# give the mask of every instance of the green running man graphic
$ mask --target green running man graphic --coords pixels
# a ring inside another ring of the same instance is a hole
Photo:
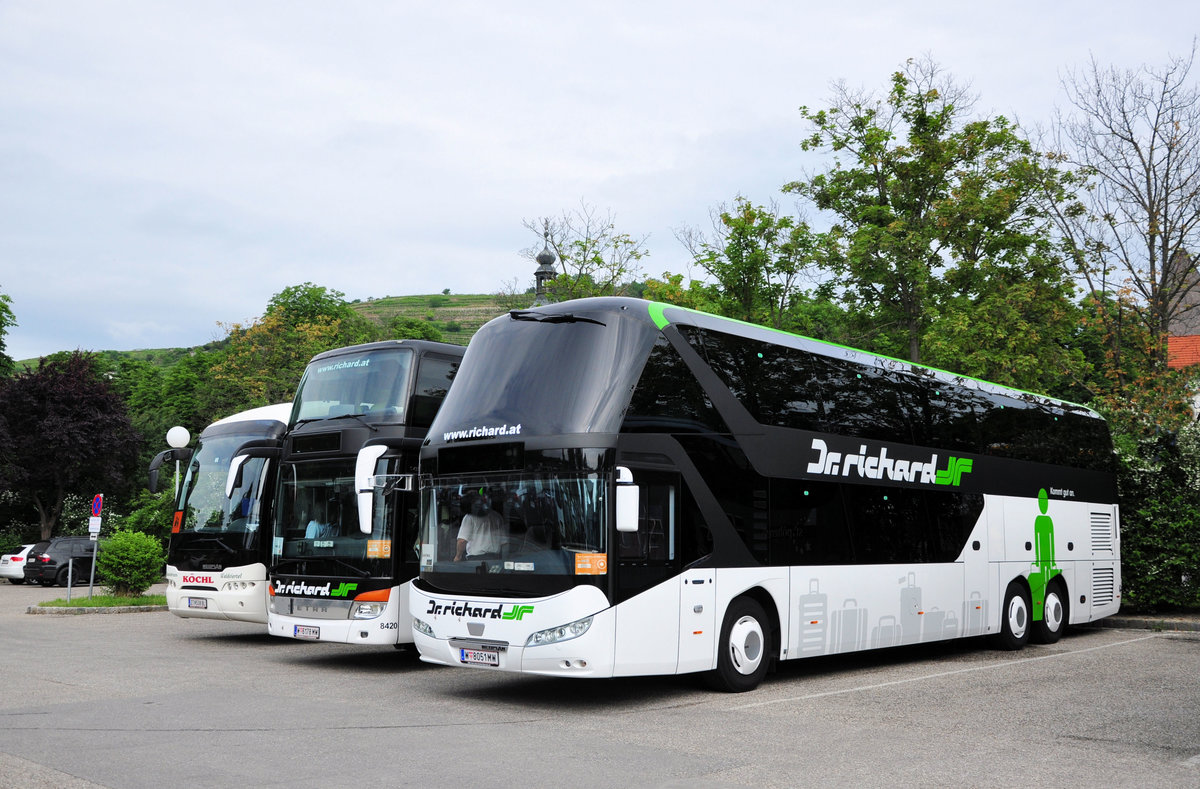
[[[1048,514],[1048,492],[1043,488],[1038,492],[1038,502],[1040,513],[1034,520],[1034,540],[1035,558],[1032,571],[1028,577],[1032,601],[1032,620],[1041,622],[1044,617],[1045,594],[1048,583],[1062,571],[1055,565],[1054,542],[1054,527],[1052,518]]]

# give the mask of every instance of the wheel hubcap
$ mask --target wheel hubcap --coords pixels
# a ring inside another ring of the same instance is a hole
[[[1049,593],[1046,598],[1044,612],[1044,622],[1046,627],[1052,632],[1056,632],[1061,628],[1063,619],[1063,608],[1062,603],[1057,593]]]
[[[1021,638],[1025,636],[1025,629],[1030,623],[1030,616],[1025,607],[1025,601],[1018,595],[1008,602],[1008,630],[1012,631],[1015,638]]]
[[[1015,596],[1009,601],[1008,612],[1008,624],[1013,636],[1019,639],[1024,636],[1028,623],[1028,613],[1023,598],[1019,596]]]
[[[733,667],[742,675],[750,675],[754,673],[762,662],[764,655],[763,649],[764,641],[763,631],[758,621],[750,616],[743,616],[733,624],[730,634],[729,650]]]

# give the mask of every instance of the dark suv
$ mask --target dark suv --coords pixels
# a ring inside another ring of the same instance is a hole
[[[76,584],[87,582],[90,576],[92,563],[97,544],[86,536],[66,536],[36,543],[29,552],[24,570],[25,582],[37,582],[47,587],[55,583],[66,587],[71,580]],[[73,568],[73,579],[68,578],[68,568]]]

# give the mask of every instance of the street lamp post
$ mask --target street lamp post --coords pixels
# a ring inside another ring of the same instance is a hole
[[[190,440],[190,435],[187,429],[181,426],[174,426],[167,431],[166,438],[168,445],[175,449],[180,449],[187,446]],[[179,476],[179,461],[175,460],[175,498],[178,499]]]

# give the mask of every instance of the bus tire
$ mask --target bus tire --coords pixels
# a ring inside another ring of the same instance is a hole
[[[1043,644],[1051,644],[1058,641],[1066,629],[1069,617],[1069,611],[1067,597],[1061,583],[1053,580],[1046,590],[1042,621],[1033,621],[1031,636],[1035,642]]]
[[[770,627],[764,610],[758,602],[748,597],[738,597],[731,602],[724,617],[718,644],[717,666],[710,676],[710,682],[714,688],[729,692],[744,692],[758,687],[768,670],[770,661]]]
[[[1007,650],[1019,650],[1029,641],[1031,627],[1031,605],[1029,593],[1019,581],[1013,581],[1007,588],[1001,613],[1000,631],[994,638],[994,642],[997,647]]]

